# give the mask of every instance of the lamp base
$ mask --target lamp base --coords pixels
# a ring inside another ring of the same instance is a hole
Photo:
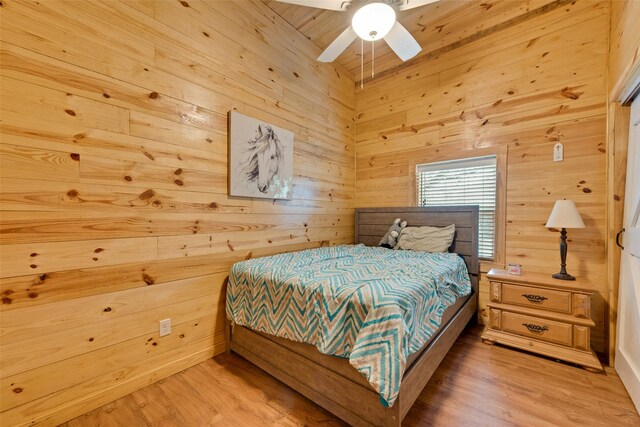
[[[576,278],[568,273],[561,272],[553,275],[551,276],[556,279],[573,281],[577,279]]]

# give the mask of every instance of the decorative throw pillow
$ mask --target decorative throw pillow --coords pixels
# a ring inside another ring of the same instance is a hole
[[[396,245],[393,249],[410,250],[433,252],[446,252],[452,244],[455,232],[455,224],[444,227],[431,227],[427,226],[419,227],[407,227],[403,229]]]

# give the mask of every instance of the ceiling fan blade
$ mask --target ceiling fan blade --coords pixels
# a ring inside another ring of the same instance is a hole
[[[357,37],[357,35],[351,26],[350,26],[338,36],[322,53],[317,59],[318,61],[323,62],[331,62],[335,60]]]
[[[439,1],[440,0],[404,0],[404,3],[398,7],[398,10],[401,11],[411,9],[432,3]]]
[[[384,38],[384,39],[393,51],[404,61],[411,59],[421,51],[421,47],[415,39],[406,29],[406,28],[396,21],[389,33]]]
[[[310,7],[323,9],[330,10],[341,11],[345,11],[351,0],[275,0],[279,2],[291,4]]]

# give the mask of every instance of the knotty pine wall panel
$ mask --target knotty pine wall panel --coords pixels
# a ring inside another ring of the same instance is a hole
[[[0,151],[0,288],[2,304],[0,403],[2,425],[61,422],[205,359],[224,350],[224,288],[230,265],[245,258],[353,241],[355,126],[354,81],[347,70],[315,62],[320,50],[261,2],[153,1],[29,1],[3,0],[1,9],[1,81],[2,145]],[[227,111],[236,110],[295,132],[293,201],[227,198]],[[157,335],[159,319],[172,318],[173,334],[162,338]]]
[[[609,87],[610,95],[617,96],[622,87],[631,76],[640,63],[640,29],[638,29],[638,19],[640,19],[640,2],[632,0],[612,0],[611,5],[611,22],[610,45],[609,68]]]
[[[586,224],[586,229],[569,230],[568,268],[571,273],[588,279],[597,293],[593,302],[594,319],[593,344],[598,352],[606,349],[607,274],[606,255],[606,74],[609,26],[609,3],[579,0],[571,3],[560,3],[541,14],[532,13],[530,18],[493,31],[488,22],[486,36],[366,83],[363,91],[357,91],[356,207],[401,206],[412,202],[413,164],[473,155],[473,151],[507,149],[505,261],[521,263],[525,271],[553,274],[559,270],[559,232],[543,227],[555,201],[566,197],[575,201]],[[481,277],[480,318],[485,318],[489,281]],[[559,132],[566,160],[553,163],[552,154]],[[483,272],[492,266],[488,263],[483,263]]]

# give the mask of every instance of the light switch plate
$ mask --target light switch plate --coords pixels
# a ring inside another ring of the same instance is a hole
[[[554,161],[563,161],[563,144],[559,142],[554,145],[554,152],[553,157]]]

